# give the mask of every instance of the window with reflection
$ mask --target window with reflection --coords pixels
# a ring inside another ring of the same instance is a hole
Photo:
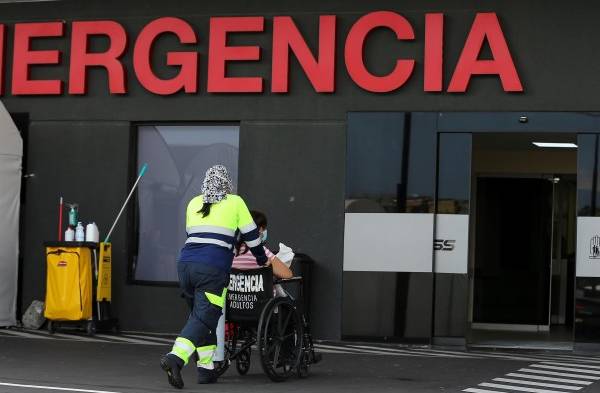
[[[577,184],[578,206],[578,216],[600,216],[600,196],[598,192],[599,168],[599,160],[600,138],[598,134],[578,134],[578,169]]]
[[[138,127],[138,167],[145,163],[149,163],[149,169],[138,189],[138,247],[137,256],[131,268],[134,281],[163,282],[177,282],[176,262],[181,248],[186,238],[185,210],[190,200],[201,193],[201,189],[206,170],[213,165],[221,164],[227,167],[231,176],[235,191],[237,187],[239,147],[239,125],[146,125]]]
[[[435,206],[434,200],[436,184],[436,161],[437,139],[437,123],[438,113],[430,112],[416,112],[410,114],[410,130],[409,134],[410,146],[408,157],[406,160],[407,166],[405,170],[407,175],[406,202],[404,212],[411,213],[433,213]]]
[[[402,174],[405,146],[405,132],[407,116],[404,112],[350,112],[348,116],[347,145],[346,207],[346,213],[390,213],[399,212],[403,203],[403,183]]]
[[[437,214],[469,214],[470,189],[471,179],[471,154],[472,146],[470,133],[440,133],[439,137],[438,160],[438,181]]]

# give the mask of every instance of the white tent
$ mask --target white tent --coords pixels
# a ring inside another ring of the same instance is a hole
[[[20,209],[21,171],[23,146],[22,139],[18,130],[4,106],[0,102],[0,327],[15,325],[18,272],[19,209]]]

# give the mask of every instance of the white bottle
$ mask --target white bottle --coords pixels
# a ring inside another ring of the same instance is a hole
[[[99,231],[97,225],[94,222],[90,223],[86,226],[85,237],[85,241],[88,242],[93,242],[98,243],[99,241]]]
[[[75,239],[77,242],[81,242],[85,241],[85,231],[83,226],[81,222],[78,222],[77,226],[75,230]]]
[[[65,232],[65,240],[66,242],[70,242],[74,241],[75,235],[75,231],[69,226]]]

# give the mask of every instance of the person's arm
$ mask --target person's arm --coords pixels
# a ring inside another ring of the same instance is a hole
[[[240,231],[242,240],[245,242],[256,259],[259,266],[264,266],[267,262],[268,259],[263,248],[258,228],[254,222],[252,217],[245,203],[242,198],[239,198],[238,215],[238,227]]]
[[[277,256],[273,256],[269,261],[272,267],[274,276],[281,279],[289,279],[293,277],[293,273]]]

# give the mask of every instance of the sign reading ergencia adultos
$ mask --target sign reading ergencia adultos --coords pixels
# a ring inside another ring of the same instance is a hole
[[[230,280],[227,293],[227,307],[228,317],[233,319],[256,318],[256,315],[273,296],[272,270],[268,269],[263,269],[259,268],[250,270],[239,270],[233,269],[230,275]]]
[[[423,92],[465,93],[473,75],[496,75],[504,92],[522,92],[523,88],[498,17],[495,13],[476,13],[457,63],[446,86],[443,80],[444,62],[445,17],[443,13],[426,13],[424,17],[425,27],[422,36],[417,36],[410,22],[401,14],[390,11],[375,11],[359,17],[342,38],[337,30],[337,15],[322,15],[314,20],[319,25],[318,41],[312,51],[292,16],[276,16],[269,20],[262,16],[211,17],[209,21],[209,37],[200,37],[189,22],[176,17],[164,17],[150,21],[132,38],[122,24],[113,20],[75,21],[71,22],[55,21],[0,25],[0,71],[4,74],[3,64],[11,60],[6,52],[5,39],[12,27],[13,46],[10,94],[15,95],[84,95],[88,92],[86,80],[90,68],[102,68],[108,75],[108,91],[112,94],[127,94],[129,80],[133,75],[145,89],[156,95],[170,95],[182,91],[189,94],[198,93],[201,78],[207,78],[202,84],[209,93],[262,93],[266,91],[264,78],[259,76],[227,76],[228,63],[243,61],[261,62],[264,48],[258,45],[235,46],[227,44],[233,34],[265,32],[267,23],[272,23],[270,93],[289,93],[290,58],[294,56],[316,93],[333,93],[336,85],[336,61],[343,59],[348,76],[360,88],[373,93],[386,93],[400,89],[414,74],[417,63],[422,64],[424,76]],[[381,28],[391,30],[398,41],[420,41],[424,46],[423,59],[404,58],[402,53],[385,53],[397,62],[387,75],[375,75],[365,64],[365,46],[372,31]],[[176,69],[176,75],[168,79],[159,78],[153,69],[153,44],[164,34],[174,35],[180,44],[159,60]],[[50,66],[62,64],[63,59],[68,59],[69,76],[65,80],[44,78],[39,74],[35,80],[31,78],[31,69],[40,65]],[[61,38],[71,43],[66,54],[59,49],[32,50],[32,41]],[[90,51],[90,40],[105,39],[109,46],[102,52]],[[130,50],[134,61],[127,68],[122,58]],[[207,70],[199,69],[199,56],[207,56]],[[491,58],[479,59],[484,46],[489,46]],[[207,53],[200,53],[198,47],[200,41],[209,43]],[[338,50],[338,39],[344,39],[343,50]]]

